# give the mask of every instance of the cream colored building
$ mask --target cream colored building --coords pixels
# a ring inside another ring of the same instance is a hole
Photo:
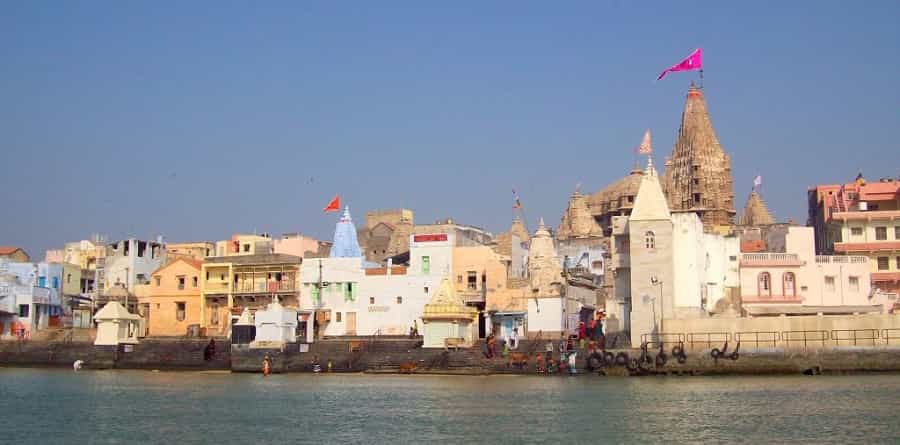
[[[205,257],[213,255],[215,252],[215,244],[211,242],[202,241],[199,242],[170,243],[166,245],[167,259],[170,262],[179,258],[190,258],[202,261]]]

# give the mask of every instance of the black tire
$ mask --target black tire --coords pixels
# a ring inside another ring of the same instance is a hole
[[[736,351],[730,355],[730,359],[733,361],[734,361],[738,360],[739,356],[739,353]]]
[[[677,345],[673,347],[671,352],[673,357],[677,357],[682,355],[684,352],[683,347]]]
[[[676,359],[679,364],[684,364],[686,361],[687,356],[682,354],[677,356]]]
[[[603,353],[604,362],[609,365],[611,365],[615,364],[615,356],[616,355],[611,352],[605,351]]]
[[[634,372],[640,369],[641,364],[640,363],[637,359],[631,359],[629,363],[626,367],[629,371]]]
[[[592,371],[601,368],[605,365],[602,354],[597,353],[595,352],[589,356],[587,361],[588,369]]]
[[[631,360],[630,359],[629,355],[625,352],[619,352],[615,357],[615,364],[619,366],[628,367]]]
[[[655,362],[655,366],[659,368],[665,366],[668,360],[668,358],[665,353],[661,351],[661,352],[656,355]]]
[[[710,353],[710,355],[713,359],[717,359],[720,358],[722,353],[721,352],[718,348],[713,348]]]

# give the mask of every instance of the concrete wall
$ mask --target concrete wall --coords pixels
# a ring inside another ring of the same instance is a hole
[[[659,318],[672,314],[674,309],[673,290],[674,283],[673,252],[673,234],[672,224],[670,220],[654,221],[630,220],[628,224],[629,230],[629,240],[631,281],[630,285],[631,301],[630,327],[632,345],[640,344],[641,335],[656,332]],[[655,234],[655,248],[647,249],[645,241],[645,234],[651,231]],[[662,285],[654,285],[652,281],[654,277]]]
[[[305,258],[318,252],[319,242],[315,239],[301,235],[292,237],[276,239],[274,242],[274,252],[292,255]]]
[[[540,331],[544,333],[557,333],[565,330],[564,298],[560,297],[554,298],[527,298],[527,325],[528,333],[536,333]]]
[[[843,346],[854,345],[851,339],[854,334],[846,330],[871,330],[871,332],[856,332],[858,346],[886,345],[882,330],[887,329],[900,329],[900,315],[874,314],[827,316],[785,316],[741,318],[665,319],[665,330],[666,334],[695,334],[694,338],[698,343],[697,347],[718,347],[729,337],[732,345],[738,339],[733,333],[746,333],[739,336],[743,347],[755,347],[757,335],[751,333],[759,331],[760,347],[780,347],[799,348],[805,346],[801,338],[807,337],[807,346]],[[893,337],[892,344],[896,344],[900,333],[895,331],[889,334]],[[714,340],[712,345],[699,343],[708,338]],[[863,337],[877,337],[874,341]],[[704,333],[716,333],[709,337]],[[808,331],[805,335],[800,331]]]

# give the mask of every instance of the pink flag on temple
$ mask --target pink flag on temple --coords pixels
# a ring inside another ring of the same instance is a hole
[[[701,48],[698,48],[686,58],[677,64],[663,71],[656,80],[661,80],[664,76],[670,72],[699,70],[702,69],[702,53]]]

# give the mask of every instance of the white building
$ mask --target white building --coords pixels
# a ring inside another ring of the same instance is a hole
[[[415,324],[421,329],[423,308],[441,281],[451,270],[453,237],[447,234],[423,234],[410,236],[410,267],[388,265],[383,267],[365,262],[356,240],[356,231],[347,209],[336,226],[332,257],[306,260],[301,266],[300,280],[301,284],[300,307],[315,313],[314,323],[317,338],[324,336],[383,335],[404,335]]]
[[[61,269],[58,265],[43,263],[16,263],[0,261],[0,338],[19,336],[30,337],[37,331],[51,326],[51,318],[58,319],[62,312],[60,299]]]

